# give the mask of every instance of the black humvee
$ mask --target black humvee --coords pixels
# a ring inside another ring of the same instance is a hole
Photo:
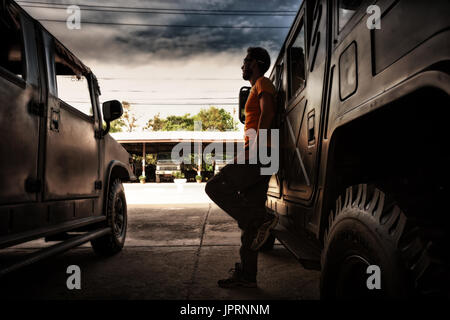
[[[448,296],[449,280],[449,168],[449,130],[450,56],[449,1],[387,0],[373,1],[359,0],[304,0],[273,68],[270,77],[277,89],[278,111],[276,124],[280,131],[280,169],[269,182],[267,208],[280,216],[280,223],[273,233],[299,260],[305,267],[321,270],[321,298],[374,297]],[[379,268],[381,288],[369,288],[370,277],[373,264]],[[242,112],[249,88],[243,88],[240,97],[240,118],[245,118]],[[271,249],[274,240],[272,236],[263,249]]]
[[[134,177],[131,170],[128,153],[108,134],[109,122],[120,117],[122,113],[122,107],[119,101],[105,101],[101,114],[99,103],[100,90],[95,75],[84,64],[42,26],[12,1],[2,1],[0,9],[0,32],[1,36],[0,71],[0,249],[39,238],[61,242],[34,255],[30,258],[12,266],[2,266],[1,275],[20,266],[89,241],[97,253],[108,255],[118,252],[124,245],[127,222],[126,202],[122,182]],[[85,99],[80,101],[73,97],[73,92],[79,92]],[[108,124],[105,130],[102,119]]]

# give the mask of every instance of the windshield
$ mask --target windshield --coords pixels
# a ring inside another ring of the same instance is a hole
[[[158,153],[157,158],[157,160],[171,160],[171,153]]]

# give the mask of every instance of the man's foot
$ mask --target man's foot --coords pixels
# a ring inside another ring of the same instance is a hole
[[[261,246],[265,243],[269,236],[271,231],[277,224],[279,219],[277,215],[273,215],[270,219],[264,222],[258,229],[255,238],[252,243],[251,248],[251,249],[255,251],[259,250]]]
[[[218,283],[219,287],[224,288],[234,288],[238,287],[247,288],[256,288],[257,286],[256,281],[251,281],[244,279],[242,272],[241,265],[240,263],[236,263],[234,268],[229,270],[230,274],[230,277],[226,279],[222,279],[218,281]]]

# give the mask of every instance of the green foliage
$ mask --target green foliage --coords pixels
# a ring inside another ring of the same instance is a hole
[[[237,129],[237,122],[233,118],[231,114],[222,108],[219,109],[213,106],[208,109],[202,109],[198,114],[193,117],[195,121],[202,121],[202,130],[223,131],[233,130],[236,131]]]
[[[156,165],[157,158],[156,160],[156,154],[146,154],[146,165]],[[132,154],[133,162],[141,164],[142,162],[142,156],[134,154]]]
[[[115,120],[110,123],[110,132],[112,133],[119,132],[123,132],[123,128],[125,127],[125,122],[120,118]]]
[[[196,175],[195,179],[198,180],[202,180],[202,176],[200,175]]]
[[[173,173],[173,177],[176,179],[183,179],[185,178],[185,174],[180,171],[177,171]]]
[[[131,107],[130,103],[127,102],[122,100],[123,114],[120,118],[115,120],[110,123],[110,132],[112,133],[117,132],[121,132],[125,131],[130,132],[134,131],[137,127],[137,119],[133,112],[131,111]]]
[[[127,132],[133,132],[137,127],[137,119],[134,113],[132,112],[131,111],[131,107],[130,103],[127,102],[122,100],[123,114],[121,118],[124,124],[125,128]]]
[[[144,128],[144,130],[157,131],[163,131],[164,125],[166,120],[165,119],[161,119],[159,113],[153,117],[153,119],[148,120],[147,124]]]
[[[160,118],[159,114],[156,115],[146,123],[144,130],[158,131],[194,131],[194,121],[202,121],[202,130],[221,131],[237,130],[237,123],[231,114],[222,108],[219,109],[213,106],[208,109],[203,109],[196,115],[192,116],[188,113],[182,116],[169,116],[165,119]]]

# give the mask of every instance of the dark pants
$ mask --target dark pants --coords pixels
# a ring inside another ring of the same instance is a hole
[[[258,228],[267,218],[268,214],[265,208],[266,196],[269,181],[271,176],[267,175],[261,175],[260,171],[261,165],[241,164],[227,164],[221,171],[208,181],[205,190],[209,197],[222,209],[233,218],[237,221],[238,225],[241,230],[241,243],[240,252],[241,264],[244,277],[250,281],[256,281],[258,251],[252,251],[250,247],[255,236]]]

